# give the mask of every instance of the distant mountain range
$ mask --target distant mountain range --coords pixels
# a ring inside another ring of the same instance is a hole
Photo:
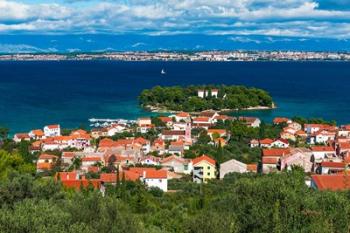
[[[228,35],[220,35],[216,36],[210,35],[176,35],[168,36],[127,35],[88,34],[74,35],[20,35],[0,35],[0,53],[40,53],[53,52],[57,53],[76,52],[96,52],[119,51],[157,51],[161,50],[172,51],[192,51],[215,50],[289,50],[314,51],[350,51],[350,41],[337,39],[288,37],[254,36]]]

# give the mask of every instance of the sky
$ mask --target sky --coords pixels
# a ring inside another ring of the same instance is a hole
[[[279,49],[312,50],[350,50],[350,0],[98,0],[0,0],[0,52],[15,52],[32,51],[41,52],[74,51],[133,50],[159,50],[163,49],[192,50],[221,49],[255,49],[268,50]]]

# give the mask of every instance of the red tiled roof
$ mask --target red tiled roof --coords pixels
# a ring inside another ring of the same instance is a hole
[[[56,159],[57,157],[58,156],[47,154],[41,154],[38,159]]]
[[[81,162],[95,161],[101,161],[101,158],[99,157],[85,157],[81,159],[83,161]]]
[[[272,148],[270,149],[263,149],[263,156],[264,156],[281,157],[290,153],[290,149],[280,148]]]
[[[183,118],[190,117],[190,114],[186,112],[181,112],[175,115],[178,117],[182,117]]]
[[[265,164],[276,164],[278,162],[278,158],[273,158],[263,157],[262,159],[262,163]]]
[[[170,117],[159,117],[160,120],[165,123],[170,122],[172,122],[172,118]]]
[[[334,148],[329,146],[314,146],[310,148],[312,149],[310,150],[317,152],[334,152]]]
[[[161,163],[166,163],[170,161],[175,160],[181,163],[184,163],[184,159],[175,155],[170,155],[172,156],[169,156],[161,160]]]
[[[164,135],[176,135],[178,136],[185,135],[185,131],[179,130],[163,130],[162,133]]]
[[[153,169],[155,170],[150,170],[146,171],[146,177],[143,178],[150,179],[166,179],[167,177],[167,171],[165,170],[157,170]]]
[[[260,144],[271,144],[275,141],[274,140],[269,138],[265,138],[265,139],[260,140]]]
[[[56,180],[58,177],[61,181],[68,180],[76,180],[77,178],[77,172],[73,171],[75,172],[60,172],[56,173]]]
[[[273,123],[276,124],[284,123],[289,121],[290,119],[283,117],[277,117],[273,119]]]
[[[72,188],[78,190],[82,187],[86,188],[87,187],[90,185],[92,185],[95,189],[99,189],[101,185],[101,181],[98,179],[85,180],[87,179],[83,180],[65,180],[61,181],[64,187],[68,188]]]
[[[57,124],[53,125],[47,125],[47,128],[52,129],[60,128],[61,127]]]
[[[40,137],[44,136],[44,132],[40,129],[35,129],[37,130],[33,130],[31,131],[33,135],[34,134],[36,136]]]
[[[210,134],[213,133],[217,133],[221,135],[222,134],[226,134],[226,130],[224,129],[208,129],[208,133]]]
[[[247,164],[247,171],[253,172],[257,172],[257,164]]]
[[[341,190],[345,190],[350,189],[350,178],[348,175],[344,174],[338,174],[334,175],[314,175],[313,174],[312,179],[314,183],[317,187],[317,189],[322,190],[330,190],[334,191]]]
[[[322,162],[321,165],[322,167],[337,168],[345,168],[346,164],[347,163],[341,162],[330,162],[324,161],[326,162]]]
[[[209,117],[197,117],[193,119],[193,122],[209,122],[210,118],[209,120]]]
[[[198,156],[200,157],[195,158],[192,160],[193,164],[194,165],[202,161],[206,161],[211,164],[215,166],[216,162],[215,160],[206,155],[201,155],[203,156]]]

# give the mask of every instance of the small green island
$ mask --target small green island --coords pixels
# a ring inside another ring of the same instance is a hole
[[[166,87],[156,86],[151,89],[147,89],[143,90],[139,97],[139,102],[140,106],[147,110],[155,112],[174,112],[178,111],[197,112],[211,109],[219,111],[228,111],[252,109],[269,109],[274,108],[274,104],[272,98],[267,91],[261,89],[242,86],[230,85],[232,86],[222,85],[204,85],[196,86],[192,85],[185,87],[178,86]]]

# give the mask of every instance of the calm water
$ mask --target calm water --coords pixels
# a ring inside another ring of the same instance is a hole
[[[132,119],[142,115],[148,114],[137,107],[137,96],[141,90],[158,85],[220,84],[239,84],[258,87],[268,90],[278,105],[278,109],[263,111],[246,112],[242,114],[257,116],[265,120],[270,120],[276,116],[289,116],[322,117],[329,120],[334,119],[341,123],[350,122],[350,64],[343,62],[259,62],[216,63],[196,62],[123,62],[101,61],[71,61],[67,62],[0,62],[0,124],[11,128],[12,132],[25,131],[52,123],[60,123],[64,127],[75,127],[81,124],[88,125],[88,119],[92,117],[107,118],[125,118]],[[160,72],[163,67],[168,74],[161,76]]]

